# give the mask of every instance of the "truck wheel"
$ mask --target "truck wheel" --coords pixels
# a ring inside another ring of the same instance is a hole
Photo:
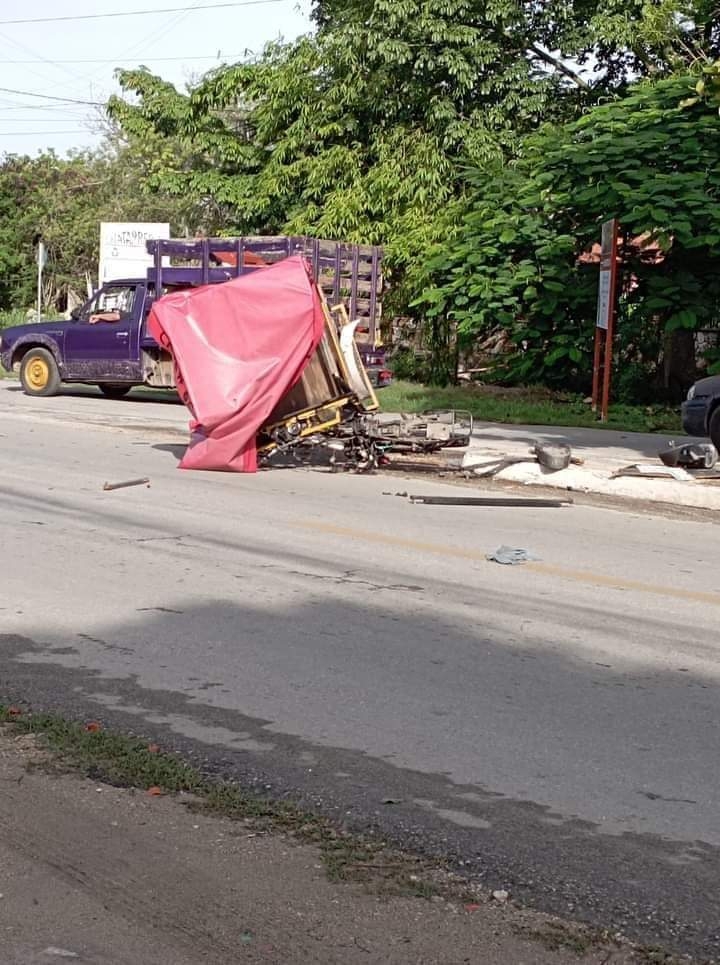
[[[133,386],[120,383],[104,383],[99,385],[100,390],[102,394],[109,398],[117,399],[124,398]]]
[[[720,405],[717,405],[713,411],[709,420],[708,433],[711,440],[716,449],[720,452]]]
[[[24,392],[31,396],[48,397],[56,394],[60,386],[60,376],[56,361],[51,352],[38,346],[27,351],[22,360],[20,372],[20,379]]]

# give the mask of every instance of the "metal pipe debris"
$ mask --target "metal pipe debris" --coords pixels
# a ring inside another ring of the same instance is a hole
[[[144,485],[150,486],[150,479],[146,477],[119,482],[117,483],[111,483],[105,482],[103,488],[104,491],[111,491],[123,488]]]
[[[506,507],[531,507],[559,508],[563,506],[573,504],[573,499],[521,498],[504,497],[428,496],[411,494],[408,498],[413,503],[422,503],[432,505],[461,506]]]

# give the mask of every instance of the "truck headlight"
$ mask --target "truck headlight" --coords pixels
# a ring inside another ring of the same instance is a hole
[[[695,393],[696,389],[695,385],[693,384],[688,391],[687,396],[687,401],[691,401],[695,397]]]

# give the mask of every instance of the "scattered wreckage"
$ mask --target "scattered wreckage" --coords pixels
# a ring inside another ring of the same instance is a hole
[[[445,446],[468,444],[473,418],[467,413],[433,413],[420,417],[383,417],[374,388],[364,366],[354,337],[360,321],[350,320],[343,301],[330,308],[306,257],[297,253],[263,269],[217,284],[170,293],[155,302],[146,321],[149,334],[174,363],[173,384],[192,415],[190,444],[180,464],[182,468],[250,472],[277,463],[278,457],[302,462],[323,450],[330,464],[366,473],[382,465],[391,451],[428,453]]]

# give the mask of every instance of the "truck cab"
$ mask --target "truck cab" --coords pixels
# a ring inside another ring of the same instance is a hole
[[[46,396],[55,394],[62,382],[97,384],[107,395],[122,396],[133,386],[143,382],[139,349],[144,322],[153,298],[145,279],[125,279],[109,282],[101,288],[82,306],[74,310],[70,319],[47,321],[8,328],[0,333],[0,361],[6,370],[18,372],[24,391],[29,395]]]

